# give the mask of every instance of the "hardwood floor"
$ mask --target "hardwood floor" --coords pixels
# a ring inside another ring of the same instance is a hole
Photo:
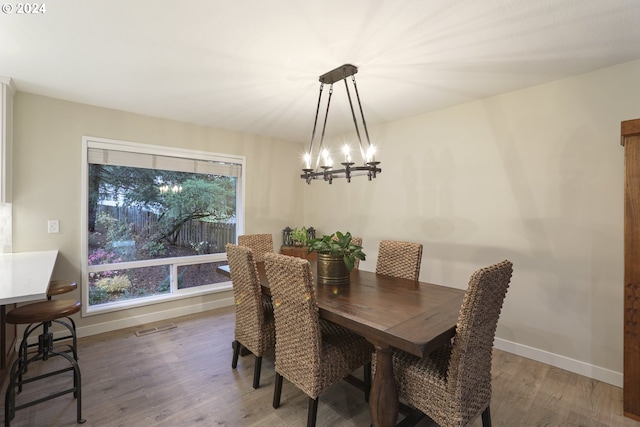
[[[273,377],[273,357],[263,358],[261,386],[256,391],[252,387],[254,356],[241,357],[236,370],[231,369],[234,310],[230,307],[205,313],[167,320],[176,324],[177,328],[137,337],[135,331],[162,324],[147,325],[79,339],[79,355],[82,374],[84,426],[262,426],[306,426],[307,396],[285,380],[280,409],[272,409]],[[496,350],[494,354],[493,377],[492,421],[494,426],[636,426],[640,423],[622,416],[622,389],[527,359]],[[346,382],[342,382],[321,395],[318,411],[318,426],[370,426],[370,417],[362,393]],[[75,401],[69,394],[17,412],[11,424],[16,427],[29,426],[75,426]],[[25,386],[18,402],[49,389],[68,387],[72,375],[65,374]],[[38,366],[61,366],[62,358],[54,358]],[[426,418],[420,422],[419,427],[433,426]],[[2,389],[2,416],[4,420],[4,389]],[[482,426],[479,418],[471,425]],[[29,374],[39,372],[34,367]]]

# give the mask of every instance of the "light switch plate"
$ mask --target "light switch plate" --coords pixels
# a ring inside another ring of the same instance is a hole
[[[59,224],[59,220],[48,220],[48,233],[59,233],[60,231]]]

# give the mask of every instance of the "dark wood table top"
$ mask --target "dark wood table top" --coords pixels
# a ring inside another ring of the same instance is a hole
[[[350,329],[364,336],[371,342],[386,347],[391,346],[419,356],[424,356],[453,337],[458,316],[465,290],[404,279],[395,278],[361,270],[352,270],[349,285],[316,285],[317,299],[321,317]],[[270,294],[263,263],[257,263],[264,294]],[[229,276],[228,266],[222,266],[217,270]],[[311,262],[313,272],[315,277],[315,262]]]

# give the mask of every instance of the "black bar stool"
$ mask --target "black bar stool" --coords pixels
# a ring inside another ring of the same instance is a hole
[[[72,281],[64,280],[52,280],[49,284],[47,295],[47,299],[51,300],[53,296],[61,295],[67,293],[75,291],[77,288],[77,283]],[[55,342],[68,339],[74,339],[73,346],[74,359],[78,360],[77,354],[76,325],[74,321],[71,317],[66,317],[74,331],[70,335],[64,336],[54,339]],[[69,327],[61,321],[55,319],[55,322]]]
[[[52,280],[49,282],[49,286],[47,294],[47,299],[51,300],[53,296],[55,296],[71,292],[77,290],[77,283],[72,281],[64,280]]]
[[[11,367],[5,399],[5,427],[9,427],[16,411],[73,392],[77,405],[77,424],[86,422],[81,415],[81,375],[79,366],[75,358],[65,352],[54,349],[53,333],[48,330],[53,322],[79,312],[81,308],[81,302],[73,300],[48,300],[25,305],[9,311],[6,316],[6,322],[12,324],[23,324],[30,325],[25,331],[20,347],[20,353],[23,357],[18,357]],[[16,394],[22,391],[23,385],[69,371],[73,371],[73,387],[16,406]],[[27,372],[29,365],[38,361],[46,361],[52,356],[61,356],[69,362],[70,366],[47,373],[24,379],[23,375]],[[28,354],[27,350],[28,346],[27,342],[30,334],[35,330],[42,326],[42,333],[38,336],[37,353]],[[77,346],[75,331],[69,324],[68,329],[73,332],[74,346]]]
[[[70,317],[64,317],[65,321],[56,319],[52,321],[69,329],[69,334],[52,339],[55,342],[71,339],[73,344],[68,345],[69,349],[67,350],[72,352],[76,361],[78,360],[77,351],[76,325],[74,320]],[[72,281],[64,280],[50,280],[46,299],[51,300],[53,296],[61,295],[67,293],[72,292],[77,289],[77,283]],[[40,327],[42,323],[35,326],[30,325],[25,329],[25,334],[30,335],[33,329]],[[21,358],[25,358],[27,354],[23,354],[21,345],[18,357]],[[26,346],[27,349],[37,346],[37,343],[33,343]]]

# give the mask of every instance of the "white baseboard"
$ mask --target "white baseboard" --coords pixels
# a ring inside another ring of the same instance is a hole
[[[194,304],[189,306],[183,306],[168,310],[160,311],[138,316],[128,317],[93,325],[78,327],[77,332],[77,337],[84,337],[112,331],[125,328],[138,326],[160,321],[166,320],[182,316],[199,313],[223,307],[232,306],[234,302],[233,298],[231,297],[205,303]]]
[[[617,372],[563,356],[502,339],[496,338],[494,342],[495,348],[559,368],[613,385],[619,387],[623,387],[623,373]]]
[[[133,316],[88,326],[78,326],[76,332],[78,338],[114,331],[115,330],[138,326],[170,319],[182,316],[199,313],[215,309],[233,305],[234,301],[233,298],[225,298],[219,300],[187,306],[182,306],[174,309],[161,311],[138,316]],[[54,332],[54,338],[68,334],[64,329]],[[33,335],[29,337],[28,344],[38,343],[38,337]],[[15,350],[18,351],[22,338],[21,332],[16,342]]]

